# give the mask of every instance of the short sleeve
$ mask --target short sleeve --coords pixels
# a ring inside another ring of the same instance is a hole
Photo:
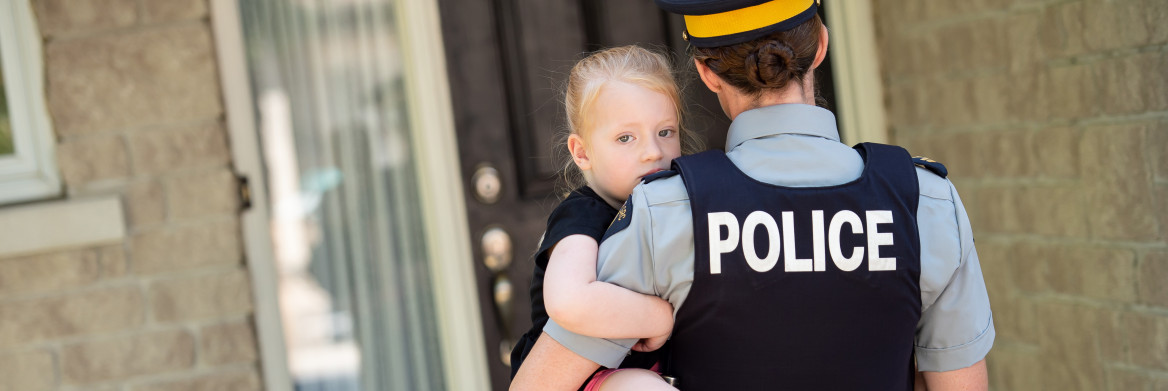
[[[549,216],[546,230],[536,253],[535,262],[538,267],[546,270],[551,250],[559,241],[569,236],[580,234],[590,236],[599,243],[610,223],[616,214],[616,210],[599,198],[590,188],[583,187],[573,192],[562,202],[557,206]]]
[[[983,359],[992,347],[995,335],[989,301],[967,214],[952,184],[945,180],[946,192],[922,192],[918,213],[918,222],[921,234],[922,269],[921,273],[922,315],[917,331],[915,351],[919,370],[941,372],[965,368]]]

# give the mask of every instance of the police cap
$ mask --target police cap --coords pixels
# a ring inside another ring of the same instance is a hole
[[[699,47],[709,47],[726,46],[751,41],[775,32],[790,30],[808,20],[816,14],[819,0],[655,0],[656,4],[665,11],[684,15],[686,27],[683,37],[693,45]]]

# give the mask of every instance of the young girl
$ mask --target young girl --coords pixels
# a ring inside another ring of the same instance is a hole
[[[571,160],[565,162],[564,177],[569,187],[574,189],[549,216],[548,225],[536,256],[536,267],[531,286],[533,328],[519,341],[512,354],[512,376],[516,373],[550,316],[561,326],[579,334],[607,338],[643,338],[633,350],[653,351],[665,342],[673,326],[673,306],[658,297],[639,293],[596,280],[596,259],[599,242],[621,205],[644,176],[669,169],[672,159],[697,148],[696,138],[681,129],[680,123],[682,102],[668,61],[664,56],[636,46],[624,46],[596,52],[577,63],[570,72],[565,97],[569,134],[565,144]],[[649,370],[656,362],[656,356],[633,354],[623,362],[622,369],[601,369],[586,381],[581,389],[590,390],[635,389],[639,390],[672,389],[656,373]]]

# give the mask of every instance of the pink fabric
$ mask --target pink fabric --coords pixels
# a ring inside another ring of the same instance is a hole
[[[583,391],[598,391],[602,383],[609,377],[618,372],[630,368],[619,368],[615,369],[604,369],[596,373],[586,385]],[[649,369],[652,371],[657,372],[659,368],[659,363],[657,363]]]
[[[595,374],[589,382],[585,385],[584,391],[597,391],[600,389],[600,385],[610,376],[617,372],[626,369],[605,369],[600,371]]]

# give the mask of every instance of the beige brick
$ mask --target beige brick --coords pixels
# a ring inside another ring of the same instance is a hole
[[[1159,240],[1162,242],[1168,242],[1168,203],[1162,202],[1156,202],[1152,211],[1154,215],[1158,216],[1160,230],[1159,235]],[[1158,184],[1153,187],[1153,200],[1168,200],[1168,184]]]
[[[1086,45],[1089,49],[1097,51],[1142,46],[1149,41],[1149,26],[1143,22],[1143,8],[1147,7],[1142,1],[1084,1],[1084,18],[1083,35]]]
[[[168,202],[171,218],[175,220],[201,218],[213,215],[232,215],[238,211],[239,205],[238,185],[235,175],[226,168],[211,170],[171,178],[168,182]]]
[[[263,390],[258,374],[253,371],[246,372],[220,372],[196,378],[152,383],[140,386],[133,387],[131,391],[253,391]]]
[[[996,292],[989,292],[994,319],[994,323],[997,334],[995,342],[1037,343],[1039,339],[1037,329],[1038,319],[1035,318],[1034,302],[1016,294],[1000,294]]]
[[[1014,81],[1010,79],[1010,75],[1002,73],[972,79],[969,87],[971,91],[972,108],[979,124],[1000,124],[1006,122],[1010,117],[1010,110],[1008,106],[1009,96],[1015,90]]]
[[[100,268],[97,251],[90,249],[69,251],[41,254],[4,260],[0,260],[0,296],[23,293],[46,292],[81,286],[99,280]]]
[[[1055,179],[1070,179],[1079,177],[1080,152],[1079,147],[1083,133],[1078,128],[1058,127],[1039,130],[1031,134],[1032,138],[1031,143],[1033,147],[1035,164],[1038,173],[1044,177]]]
[[[1041,364],[1044,360],[1036,349],[1002,346],[996,343],[994,347],[987,356],[986,361],[988,369],[991,389],[996,390],[1042,390],[1043,381]]]
[[[1014,246],[1005,248],[1010,270],[1010,274],[1013,278],[1014,288],[1022,292],[1033,293],[1043,293],[1051,291],[1050,274],[1051,263],[1062,250],[1059,246],[1033,243],[1020,243]]]
[[[1107,369],[1108,377],[1109,390],[1140,391],[1152,391],[1155,380],[1146,373],[1126,369],[1113,367]]]
[[[207,16],[208,12],[206,0],[145,0],[143,3],[143,18],[148,22],[202,18]]]
[[[1092,310],[1067,304],[1055,303],[1044,303],[1037,306],[1037,317],[1041,322],[1041,331],[1040,356],[1043,357],[1040,374],[1044,381],[1044,389],[1061,390],[1095,390],[1102,389],[1104,382],[1103,367],[1093,339],[1099,329],[1098,315]]]
[[[119,243],[115,245],[109,246],[99,249],[99,257],[101,268],[101,274],[103,278],[114,278],[126,275],[128,267],[128,262],[123,245]]]
[[[0,390],[26,391],[47,390],[54,389],[56,381],[56,372],[52,353],[44,350],[15,353],[8,353],[0,354]]]
[[[222,113],[211,34],[208,25],[185,24],[172,27],[138,30],[131,33],[62,41],[50,41],[45,49],[48,104],[55,128],[59,134],[66,136],[178,121],[215,117]]]
[[[1146,103],[1146,111],[1164,111],[1168,110],[1168,94],[1164,93],[1168,90],[1168,74],[1160,71],[1164,69],[1168,69],[1168,51],[1162,51],[1158,53],[1154,52],[1144,53],[1137,55],[1137,66],[1144,84],[1139,88],[1142,93],[1142,98]]]
[[[1043,14],[1041,9],[1032,9],[1027,11],[1011,13],[1005,27],[1010,38],[1006,43],[1009,49],[1010,69],[1014,71],[1022,70],[1033,66],[1043,59],[1044,51],[1040,40]]]
[[[149,292],[153,318],[158,321],[166,322],[195,320],[227,316],[248,314],[252,307],[249,284],[246,272],[242,269],[230,271],[212,274],[162,280],[157,281],[150,286]]]
[[[204,327],[201,332],[201,356],[200,361],[208,365],[215,365],[244,362],[253,362],[258,358],[256,341],[252,324],[246,321],[235,322],[213,325]]]
[[[1099,314],[1099,329],[1094,333],[1100,350],[1100,358],[1106,362],[1115,363],[1125,363],[1130,362],[1129,355],[1131,342],[1127,335],[1127,318],[1131,315],[1126,312],[1115,311],[1110,309],[1100,309],[1095,311]]]
[[[38,6],[36,10],[41,32],[46,37],[55,36],[61,34],[85,32],[129,26],[137,22],[137,6],[135,0],[42,0],[32,3]]]
[[[120,135],[104,137],[90,137],[70,140],[58,145],[58,160],[64,181],[71,186],[76,186],[93,181],[105,179],[124,178],[129,175],[129,167],[125,142]]]
[[[159,273],[212,265],[239,264],[242,258],[242,248],[238,220],[233,220],[202,223],[195,225],[144,232],[131,238],[131,254],[134,270],[140,273]]]
[[[1149,44],[1162,44],[1168,41],[1168,26],[1164,22],[1168,17],[1168,3],[1161,0],[1144,0],[1142,12],[1147,25],[1149,26]]]
[[[1143,56],[1135,55],[1130,55],[1097,62],[1091,65],[1094,82],[1107,99],[1098,99],[1096,105],[1101,108],[1103,113],[1112,115],[1141,113],[1146,110],[1148,102],[1145,98],[1144,90],[1148,88],[1145,76],[1155,73],[1163,73],[1158,70],[1148,70],[1141,68],[1148,63]],[[1162,90],[1156,94],[1163,94]]]
[[[129,336],[90,342],[84,342],[66,346],[61,349],[61,374],[63,382],[67,384],[84,384],[128,378],[141,375],[161,373],[192,367],[194,363],[194,338],[184,330],[148,332]]]
[[[1137,297],[1135,278],[1135,255],[1131,250],[1062,245],[1046,247],[1043,253],[1048,261],[1049,283],[1053,290],[1057,292],[1101,299],[1125,302],[1134,302]]]
[[[1093,237],[1108,239],[1139,240],[1149,240],[1159,237],[1157,217],[1152,213],[1156,208],[1152,189],[1148,180],[1151,176],[1147,168],[1147,159],[1145,153],[1145,128],[1143,124],[1106,126],[1088,129],[1080,146],[1084,179],[1090,181],[1086,184],[1087,204],[1091,206],[1088,212],[1088,219]]]
[[[1078,184],[1064,184],[1063,185],[1041,186],[1028,187],[1021,190],[1020,222],[1025,232],[1041,235],[1076,238],[1085,238],[1089,236],[1089,227],[1087,221],[1087,209],[1086,198]]]
[[[1139,294],[1142,303],[1149,305],[1163,307],[1168,307],[1168,263],[1168,252],[1164,251],[1155,251],[1144,254],[1141,257],[1138,275]]]
[[[212,122],[185,126],[179,128],[133,134],[129,140],[130,148],[134,163],[134,172],[139,175],[159,174],[185,168],[215,166],[222,165],[229,161],[230,155],[226,139],[226,132],[221,122]]]
[[[159,224],[165,222],[166,214],[165,192],[161,183],[155,180],[136,181],[128,186],[123,193],[123,202],[126,212],[128,226],[132,230],[142,227]]]
[[[998,177],[1014,177],[1027,176],[1033,172],[1033,155],[1029,152],[1033,149],[1029,144],[1031,138],[1028,132],[1020,131],[1001,131],[1003,132],[982,133],[978,136],[985,138],[990,145],[985,151],[993,154],[995,158],[987,159],[982,163],[987,167],[987,176]]]
[[[975,221],[978,232],[985,233],[1001,234],[1024,233],[1024,227],[1027,223],[1022,221],[1022,216],[1024,212],[1020,210],[1019,190],[1015,188],[995,186],[976,189],[976,201],[972,208],[967,205],[967,210],[972,209],[976,210],[977,217]]]
[[[1010,92],[1006,97],[1008,104],[1008,118],[1026,121],[1048,121],[1050,100],[1045,92],[1052,88],[1049,72],[1045,68],[1040,69],[1024,69],[1009,75],[1012,86]]]
[[[1042,93],[1048,100],[1047,108],[1052,117],[1064,119],[1074,119],[1092,116],[1096,111],[1095,103],[1090,97],[1101,96],[1102,91],[1097,88],[1091,75],[1089,67],[1084,65],[1070,65],[1053,67],[1048,70],[1050,81],[1045,85],[1046,89]]]
[[[1168,345],[1168,316],[1160,316],[1140,314],[1132,314],[1126,318],[1127,334],[1130,345],[1132,363],[1138,366],[1164,371],[1168,369]]]
[[[0,347],[42,341],[57,338],[122,330],[142,324],[142,314],[144,305],[141,294],[137,286],[122,286],[77,292],[62,296],[5,302],[0,303],[0,314],[6,314],[0,324]]]
[[[1084,35],[1083,26],[1083,0],[1050,5],[1042,8],[1044,13],[1040,21],[1040,28],[1039,39],[1046,58],[1053,58],[1080,55],[1087,51],[1086,46],[1083,40]]]
[[[1154,181],[1164,183],[1168,183],[1168,121],[1162,121],[1147,127],[1147,135],[1146,150],[1148,154],[1148,161],[1152,168]]]

